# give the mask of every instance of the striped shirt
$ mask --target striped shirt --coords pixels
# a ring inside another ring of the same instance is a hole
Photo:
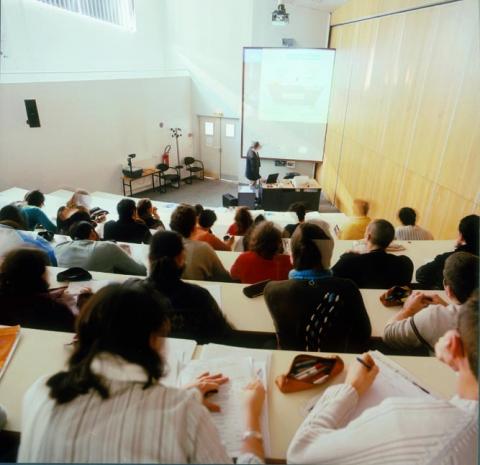
[[[123,358],[104,353],[92,361],[92,371],[102,376],[110,393],[109,398],[103,399],[92,390],[61,406],[49,397],[49,388],[45,385],[46,378],[39,379],[26,393],[23,404],[22,431],[18,462],[43,462],[178,463],[233,463],[222,444],[218,432],[207,410],[200,401],[199,392],[195,389],[186,390],[168,387],[158,384],[143,390],[147,375],[141,366],[126,362]],[[252,461],[259,463],[254,455]]]
[[[400,240],[433,240],[433,235],[428,231],[416,225],[412,226],[411,224],[407,226],[400,226],[396,228],[395,239]]]
[[[287,463],[342,465],[405,465],[409,464],[422,465],[471,465],[476,464],[478,425],[478,401],[466,400],[455,397],[449,401],[432,398],[429,402],[422,398],[388,398],[380,404],[363,412],[359,417],[349,423],[349,419],[358,402],[358,395],[355,389],[349,385],[342,384],[329,387],[294,436],[287,453]]]

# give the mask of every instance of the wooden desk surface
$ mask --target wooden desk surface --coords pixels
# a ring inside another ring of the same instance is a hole
[[[248,298],[243,293],[244,284],[232,283],[222,283],[206,281],[187,281],[206,287],[216,285],[220,287],[221,297],[221,309],[232,325],[237,329],[243,331],[275,333],[274,325],[263,296]],[[399,311],[401,307],[384,307],[378,298],[385,290],[365,289],[360,289],[371,323],[373,337],[382,337],[385,324],[395,313]],[[97,272],[90,272],[95,280],[104,280],[114,282],[122,282],[132,276]],[[66,285],[55,280],[57,273],[65,268],[49,267],[49,279],[52,288]],[[444,291],[438,293],[446,299]],[[434,293],[436,291],[424,291]]]
[[[64,368],[65,362],[69,352],[69,346],[64,346],[72,341],[72,334],[22,328],[22,335],[12,360],[0,382],[0,400],[8,411],[7,431],[21,431],[21,408],[23,396],[30,385],[41,376],[50,375]],[[327,386],[321,386],[312,390],[289,394],[282,394],[277,388],[274,382],[277,375],[287,372],[290,364],[297,352],[287,351],[271,351],[272,355],[269,376],[268,394],[270,433],[272,451],[271,458],[284,459],[288,445],[303,419],[301,412],[302,408],[309,399],[322,392]],[[441,397],[448,398],[454,394],[456,377],[453,371],[433,358],[396,356],[391,358],[408,370],[426,386]],[[219,356],[236,355],[240,352],[238,348],[220,346],[216,350]],[[354,360],[355,354],[340,354],[346,366]],[[329,384],[342,382],[345,376],[344,371]],[[198,347],[193,357],[198,358],[202,349]]]

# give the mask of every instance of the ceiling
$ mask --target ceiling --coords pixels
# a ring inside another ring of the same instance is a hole
[[[285,0],[286,7],[288,12],[288,4],[293,4],[304,7],[309,8],[330,12],[334,10],[348,1],[349,0]]]

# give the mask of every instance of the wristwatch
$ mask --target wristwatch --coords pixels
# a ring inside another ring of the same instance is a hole
[[[263,438],[262,434],[258,431],[252,430],[248,430],[243,433],[242,440],[246,440],[251,438],[255,438],[259,440],[262,440]]]

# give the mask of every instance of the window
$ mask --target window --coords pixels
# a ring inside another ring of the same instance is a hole
[[[43,3],[66,10],[120,26],[131,31],[135,31],[135,23],[134,0],[37,0]]]
[[[231,123],[226,123],[225,126],[225,137],[230,138],[234,138],[235,136],[235,125]]]
[[[210,122],[205,122],[204,127],[204,134],[207,136],[213,136],[214,134],[214,123]]]

